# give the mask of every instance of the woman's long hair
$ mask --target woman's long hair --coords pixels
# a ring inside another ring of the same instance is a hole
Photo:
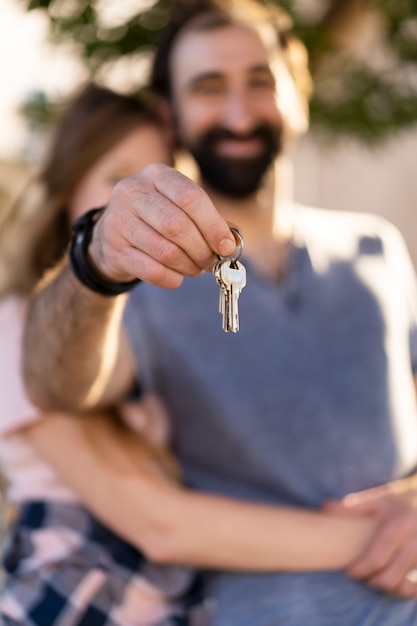
[[[10,293],[28,294],[45,271],[56,263],[65,253],[70,237],[70,226],[68,214],[68,203],[78,184],[94,164],[138,125],[158,122],[156,116],[144,98],[121,95],[93,84],[88,84],[70,102],[60,117],[46,161],[39,173],[23,192],[16,202],[0,215],[0,298]]]
[[[28,295],[47,269],[51,268],[65,254],[71,235],[68,205],[75,190],[82,179],[101,157],[107,153],[131,131],[142,124],[161,124],[146,98],[120,95],[90,83],[68,104],[57,125],[50,150],[43,167],[18,200],[4,213],[0,215],[0,298],[10,294]],[[135,433],[126,426],[116,407],[107,411],[85,414],[81,422],[90,445],[99,454],[107,454],[107,442],[117,440],[124,444],[124,450],[133,467],[144,469],[155,463],[166,474],[172,477],[179,477],[176,465],[170,454],[159,445],[154,444],[145,434]]]

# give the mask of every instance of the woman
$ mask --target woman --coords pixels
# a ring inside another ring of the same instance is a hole
[[[167,420],[157,399],[148,395],[137,404],[93,415],[42,414],[29,402],[24,391],[19,365],[26,299],[45,271],[56,263],[65,252],[70,236],[70,223],[90,208],[105,205],[117,180],[134,173],[151,162],[171,162],[170,152],[164,130],[146,104],[90,85],[69,106],[58,129],[46,165],[37,179],[38,196],[27,194],[1,222],[0,243],[0,343],[0,453],[9,484],[8,497],[16,509],[16,520],[11,524],[4,562],[8,577],[0,602],[0,613],[4,624],[93,625],[122,626],[209,623],[210,603],[205,600],[193,567],[251,570],[319,570],[345,567],[358,555],[373,533],[372,520],[335,517],[324,513],[282,509],[193,492],[181,486],[176,465],[167,451],[168,435]]]

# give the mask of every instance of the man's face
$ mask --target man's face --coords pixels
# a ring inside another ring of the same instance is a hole
[[[243,198],[251,195],[259,188],[266,172],[281,149],[283,130],[282,118],[277,105],[276,83],[271,67],[271,54],[276,51],[276,46],[269,46],[257,31],[249,27],[234,25],[208,31],[184,32],[175,44],[171,59],[171,73],[173,97],[173,108],[180,142],[196,159],[204,182],[215,191],[232,198]]]

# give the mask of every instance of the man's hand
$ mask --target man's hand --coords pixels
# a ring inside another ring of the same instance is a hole
[[[96,224],[89,252],[94,266],[104,277],[116,281],[127,281],[137,277],[149,283],[166,288],[174,288],[180,285],[184,275],[195,276],[212,267],[216,259],[215,255],[227,256],[233,253],[236,246],[235,240],[226,222],[217,211],[206,193],[196,184],[179,172],[165,165],[153,164],[138,173],[119,182],[114,189],[108,206]]]
[[[371,586],[405,598],[417,598],[417,584],[407,579],[407,574],[417,568],[417,477],[411,477],[375,488],[347,495],[343,500],[325,503],[323,507],[326,511],[336,514],[371,515],[379,522],[377,531],[364,552],[347,568],[347,573],[353,578],[366,581]]]

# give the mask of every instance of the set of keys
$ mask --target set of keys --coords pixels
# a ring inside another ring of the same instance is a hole
[[[233,332],[235,333],[239,331],[239,321],[238,300],[241,292],[246,284],[246,270],[239,260],[243,249],[243,238],[237,229],[233,227],[231,229],[237,242],[237,247],[234,254],[230,257],[219,257],[213,269],[213,274],[220,289],[219,304],[219,312],[222,316],[223,320],[223,330],[226,332]]]

